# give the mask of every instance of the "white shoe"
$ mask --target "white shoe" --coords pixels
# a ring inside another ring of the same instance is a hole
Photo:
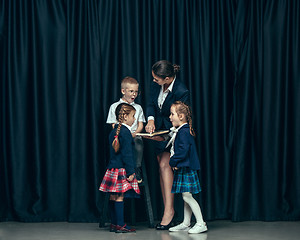
[[[207,227],[205,222],[201,224],[196,223],[188,232],[190,234],[196,234],[201,233],[207,231]]]
[[[186,231],[190,230],[190,226],[187,226],[183,223],[180,224],[170,228],[169,229],[170,232],[182,231]]]

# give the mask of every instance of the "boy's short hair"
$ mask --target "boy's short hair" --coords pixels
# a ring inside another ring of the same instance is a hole
[[[126,84],[139,84],[137,80],[136,79],[129,76],[127,76],[122,80],[121,85],[121,89],[125,89],[126,88]]]

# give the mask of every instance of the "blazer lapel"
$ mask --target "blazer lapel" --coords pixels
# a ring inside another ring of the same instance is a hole
[[[169,106],[169,104],[168,103],[172,100],[173,92],[169,92],[163,104],[162,108],[167,107],[165,106]]]
[[[171,104],[167,104],[170,102],[168,101],[173,101],[173,96],[177,88],[178,83],[179,82],[175,80],[172,91],[168,93],[167,97],[166,98],[162,107],[163,109],[165,105],[166,106],[168,106]]]

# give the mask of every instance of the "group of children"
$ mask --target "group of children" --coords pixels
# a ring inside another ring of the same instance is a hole
[[[135,134],[143,131],[143,127],[145,120],[142,107],[138,104],[134,102],[139,93],[139,84],[133,77],[126,77],[122,80],[121,87],[122,98],[117,102],[111,105],[106,123],[112,124],[113,128],[109,136],[109,141],[111,145],[110,152],[110,160],[106,172],[99,189],[101,191],[110,193],[109,207],[111,220],[110,231],[120,233],[135,232],[136,230],[126,225],[124,221],[124,197],[136,197],[140,192],[138,184],[142,181],[141,170],[141,166],[143,151],[143,139]],[[194,139],[195,134],[192,125],[192,114],[189,106],[182,102],[177,101],[172,104],[170,111],[170,120],[173,126],[170,130],[169,136],[170,140],[167,146],[171,145],[171,152],[170,165],[174,172],[174,179],[172,189],[172,193],[181,193],[184,201],[184,219],[182,223],[176,226],[169,228],[170,232],[181,231],[188,231],[188,233],[199,233],[207,231],[207,226],[203,219],[200,207],[192,195],[200,192],[201,190],[197,172],[200,168],[199,160]],[[196,219],[196,224],[191,228],[191,220],[192,212]]]

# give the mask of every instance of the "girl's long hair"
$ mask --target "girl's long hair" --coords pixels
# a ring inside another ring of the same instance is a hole
[[[116,118],[119,123],[116,132],[116,136],[115,134],[114,139],[112,143],[112,146],[116,153],[118,152],[120,148],[119,135],[122,124],[124,121],[124,117],[125,115],[129,115],[131,111],[135,111],[135,109],[133,106],[126,103],[122,103],[118,105],[115,111]]]
[[[195,136],[195,134],[194,130],[192,126],[192,112],[190,106],[180,101],[177,101],[173,103],[172,106],[175,106],[176,113],[179,115],[179,114],[183,114],[186,118],[189,125],[190,130],[190,134],[193,136]]]

